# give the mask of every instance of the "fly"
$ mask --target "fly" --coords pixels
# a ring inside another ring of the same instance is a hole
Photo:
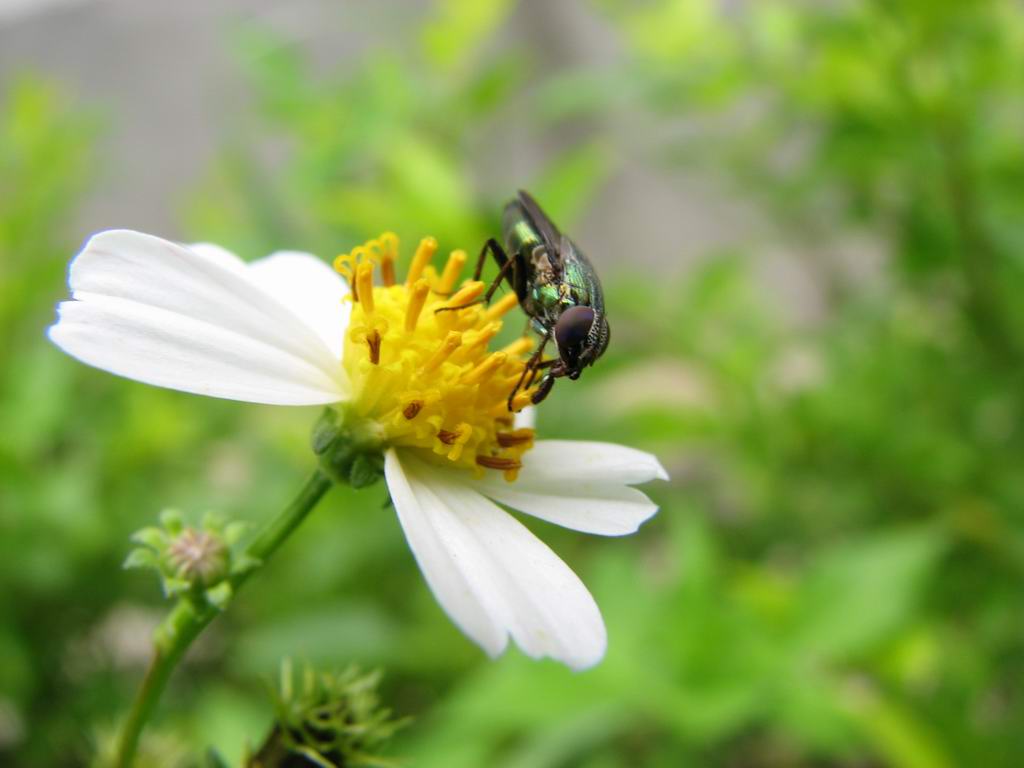
[[[509,411],[513,410],[513,400],[518,392],[531,386],[540,371],[544,373],[531,399],[535,405],[545,399],[558,378],[578,379],[584,368],[593,364],[607,349],[610,333],[606,318],[602,288],[592,264],[573,242],[563,234],[528,193],[520,190],[515,198],[505,205],[502,220],[504,247],[494,238],[488,239],[481,250],[473,278],[479,281],[488,252],[492,255],[499,268],[499,273],[486,292],[483,301],[488,302],[501,284],[506,281],[515,292],[520,306],[530,319],[530,325],[541,337],[540,343],[530,358],[508,400]],[[554,339],[559,357],[543,360],[545,348]]]

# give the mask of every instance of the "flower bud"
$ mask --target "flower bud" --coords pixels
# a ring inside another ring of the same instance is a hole
[[[186,527],[172,540],[167,548],[166,556],[177,577],[204,588],[213,586],[227,576],[230,570],[230,552],[222,538],[211,530],[197,530],[191,527]]]
[[[207,602],[222,609],[232,596],[231,577],[252,568],[253,563],[243,555],[231,552],[247,526],[241,521],[226,522],[217,515],[207,514],[198,526],[186,524],[184,516],[179,511],[163,511],[160,516],[161,526],[150,526],[137,531],[131,538],[138,546],[130,552],[124,564],[125,568],[145,568],[155,571],[159,575],[165,595],[171,597],[187,595]]]

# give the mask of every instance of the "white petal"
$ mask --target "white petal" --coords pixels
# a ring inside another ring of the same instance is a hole
[[[655,479],[669,480],[668,474],[654,455],[631,447],[610,443],[566,440],[546,440],[537,442],[533,448],[525,454],[523,471],[533,477],[559,479],[569,482],[591,480],[622,484],[639,484]]]
[[[82,361],[102,369],[146,383],[192,393],[251,402],[288,405],[308,405],[338,402],[343,396],[336,382],[330,380],[318,369],[299,359],[254,339],[159,309],[120,299],[102,301],[63,301],[58,308],[58,322],[49,329],[49,337],[62,349]]]
[[[658,508],[645,494],[627,484],[667,476],[655,457],[635,449],[609,444],[562,441],[541,441],[523,456],[523,466],[516,481],[509,483],[498,473],[488,473],[471,481],[472,485],[485,495],[517,510],[565,527],[592,534],[618,536],[634,533],[640,525],[656,513]]]
[[[343,278],[322,260],[308,253],[289,251],[281,251],[249,264],[249,272],[253,280],[287,307],[317,333],[336,359],[340,359],[352,304],[344,299],[350,291]]]
[[[185,247],[203,257],[207,261],[214,262],[226,269],[237,271],[244,271],[247,265],[245,261],[235,254],[222,246],[211,243],[202,242],[198,243],[189,244]]]
[[[492,614],[496,612],[489,599],[494,587],[485,580],[490,567],[480,560],[479,549],[466,542],[467,536],[438,497],[407,473],[395,450],[390,448],[385,457],[385,475],[389,491],[405,535],[427,583],[444,610],[459,628],[493,657],[503,652],[507,643],[507,634],[501,624]]]
[[[73,300],[60,304],[58,322],[48,330],[51,339],[69,354],[89,364],[144,382],[205,395],[263,403],[303,405],[335,402],[345,397],[346,383],[338,358],[322,341],[320,335],[257,284],[243,264],[226,251],[203,245],[198,251],[145,234],[114,229],[94,235],[71,264],[69,279]]]
[[[585,533],[609,536],[620,536],[635,533],[640,525],[656,513],[658,508],[642,491],[626,486],[574,483],[532,483],[522,476],[513,483],[509,483],[499,476],[489,476],[473,484],[481,493],[512,508],[558,525]]]
[[[519,522],[463,483],[452,482],[452,475],[392,449],[386,457],[386,476],[399,517],[421,569],[439,602],[456,624],[493,656],[502,651],[508,634],[525,653],[535,658],[547,656],[580,670],[600,661],[606,649],[606,632],[597,605],[580,580],[554,553]]]
[[[344,300],[350,290],[343,278],[327,264],[312,254],[296,251],[278,251],[264,258],[247,263],[223,247],[212,243],[197,243],[187,246],[193,251],[228,268],[247,269],[251,280],[276,299],[319,335],[335,357],[340,359],[352,304]]]

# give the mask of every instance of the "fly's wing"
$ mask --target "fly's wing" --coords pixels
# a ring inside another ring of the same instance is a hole
[[[543,211],[537,203],[527,192],[520,190],[517,197],[517,202],[547,246],[547,253],[558,279],[568,285],[575,303],[594,307],[603,311],[603,298],[601,286],[594,269],[589,260],[569,238],[561,233],[557,227]]]
[[[559,248],[562,266],[562,276],[564,281],[569,287],[575,303],[594,307],[603,312],[603,292],[594,267],[584,253],[566,236],[562,234]]]
[[[561,246],[562,234],[557,227],[544,212],[530,194],[523,190],[519,190],[517,194],[518,201],[530,220],[542,237],[549,249],[555,249]]]

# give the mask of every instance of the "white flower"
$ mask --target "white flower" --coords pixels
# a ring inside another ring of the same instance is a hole
[[[451,296],[466,254],[455,251],[441,272],[429,266],[436,244],[430,237],[420,243],[404,284],[395,284],[394,263],[398,240],[389,234],[337,259],[334,266],[354,281],[356,298],[335,270],[311,255],[285,251],[248,264],[221,248],[206,244],[183,246],[135,231],[113,230],[94,235],[70,265],[71,300],[62,302],[48,336],[65,352],[90,365],[146,383],[209,396],[280,405],[335,405],[377,441],[385,456],[385,478],[403,530],[431,590],[451,619],[492,657],[504,652],[509,637],[531,657],[549,656],[579,670],[597,663],[605,653],[606,633],[599,610],[581,581],[556,555],[498,503],[561,526],[593,534],[615,536],[629,534],[656,512],[656,506],[632,485],[668,476],[653,455],[605,442],[533,441],[533,430],[512,423],[504,403],[533,342],[522,338],[497,353],[486,348],[515,302],[514,294],[491,305],[434,313],[439,306],[462,306],[482,292],[481,283],[467,282]],[[373,272],[379,265],[384,285],[373,285]]]

